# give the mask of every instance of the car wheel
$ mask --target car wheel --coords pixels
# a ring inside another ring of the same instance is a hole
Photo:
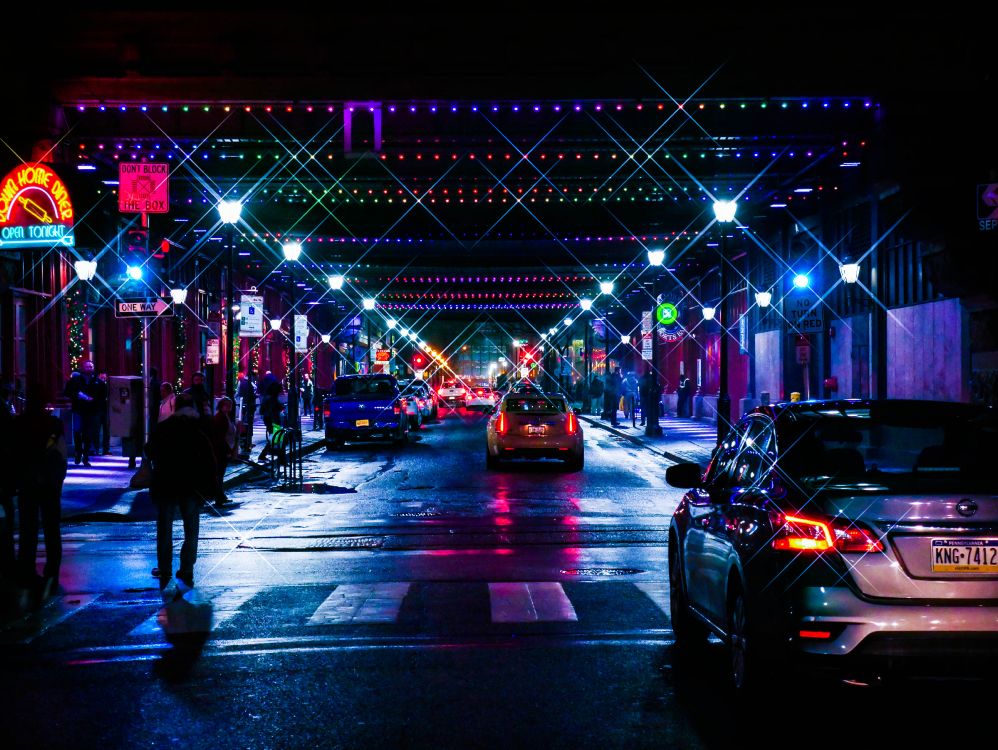
[[[439,411],[438,407],[435,406],[432,411],[431,418],[433,422],[435,422],[439,420]]]
[[[406,429],[406,425],[404,421],[400,420],[398,433],[393,441],[396,446],[404,445],[407,441],[408,437],[408,430]]]
[[[683,585],[683,574],[680,568],[678,548],[678,541],[674,535],[670,535],[669,541],[670,617],[677,646],[681,649],[689,651],[703,647],[706,643],[709,632],[707,628],[692,615]]]
[[[567,460],[567,465],[571,471],[579,471],[584,468],[585,462],[584,453],[576,457],[571,458]]]
[[[500,462],[498,458],[492,455],[490,451],[486,447],[486,465],[487,469],[492,470],[498,469],[500,466]]]
[[[728,655],[728,682],[736,694],[744,695],[748,694],[765,682],[762,667],[764,646],[761,638],[752,620],[750,609],[740,584],[736,582],[732,584],[729,596],[727,625],[728,631],[727,647]],[[777,660],[767,655],[768,669],[772,672],[778,672]]]

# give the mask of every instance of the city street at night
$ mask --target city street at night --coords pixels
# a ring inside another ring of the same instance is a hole
[[[874,743],[928,749],[989,739],[998,650],[998,161],[993,10],[695,7],[507,2],[492,6],[181,9],[70,8],[48,11],[1,42],[9,68],[0,108],[0,689],[6,748],[52,748],[812,748]]]

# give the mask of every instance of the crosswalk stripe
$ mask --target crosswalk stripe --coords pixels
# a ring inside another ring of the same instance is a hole
[[[489,587],[492,621],[496,623],[509,623],[551,621],[577,621],[577,615],[561,584],[557,582],[525,583],[504,583],[489,583]]]
[[[669,583],[657,581],[651,582],[635,582],[633,585],[646,594],[651,601],[664,613],[668,616],[670,615],[669,600]]]
[[[224,590],[215,596],[211,598],[213,627],[217,628],[238,614],[241,606],[255,596],[263,587],[257,586],[255,587],[244,587]],[[157,607],[155,612],[127,634],[131,638],[155,635],[161,631],[158,616],[161,607]]]
[[[394,623],[398,616],[402,603],[410,588],[410,583],[389,582],[372,584],[341,584],[325,599],[308,620],[307,625],[374,623]]]
[[[23,644],[30,643],[54,626],[62,622],[85,608],[97,599],[101,595],[67,595],[58,597],[32,616],[33,631],[28,635],[22,638],[18,642]]]

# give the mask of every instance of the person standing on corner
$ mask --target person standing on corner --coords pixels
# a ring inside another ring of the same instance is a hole
[[[21,585],[29,589],[37,601],[58,591],[62,552],[61,529],[61,494],[67,466],[67,454],[62,422],[47,411],[39,387],[32,384],[28,391],[24,412],[14,419],[13,431],[17,438],[14,450],[20,513],[20,542],[17,565]],[[39,515],[46,548],[43,576],[39,578],[36,567]]]
[[[606,415],[610,420],[612,426],[619,426],[617,415],[619,402],[623,385],[621,375],[618,367],[608,374],[606,380],[604,400]]]
[[[176,574],[177,579],[192,588],[194,584],[194,566],[196,561],[201,507],[205,499],[215,495],[217,479],[215,454],[211,438],[205,428],[205,422],[199,417],[190,394],[184,393],[176,396],[174,413],[158,425],[146,446],[146,454],[152,462],[152,480],[150,496],[157,508],[157,558],[160,590],[166,589],[172,580],[173,550],[172,528],[175,514],[179,511],[183,524],[184,535],[180,553],[180,566]]]
[[[302,391],[303,415],[307,414],[311,416],[314,423],[313,402],[314,390],[310,375],[306,372],[303,377]]]
[[[72,404],[74,440],[75,463],[90,466],[90,455],[94,445],[96,423],[99,418],[97,410],[100,387],[99,381],[94,374],[94,363],[88,360],[83,362],[80,371],[73,373],[65,390],[65,394]]]
[[[590,406],[590,413],[596,416],[597,410],[602,406],[602,399],[604,391],[604,386],[602,381],[598,376],[594,374],[589,388]]]
[[[234,412],[234,402],[226,396],[219,400],[217,412],[212,419],[213,434],[212,440],[215,451],[217,488],[215,496],[215,506],[219,507],[229,502],[224,490],[224,475],[230,459],[236,457],[236,445],[237,433]]]
[[[260,402],[260,413],[265,426],[265,433],[267,442],[258,459],[263,461],[269,453],[275,424],[279,427],[281,407],[279,398],[281,391],[280,381],[275,377],[271,371],[267,371],[259,384]]]
[[[240,406],[240,420],[243,424],[242,451],[243,455],[248,456],[252,447],[253,424],[256,411],[256,389],[249,373],[240,373],[236,393]]]

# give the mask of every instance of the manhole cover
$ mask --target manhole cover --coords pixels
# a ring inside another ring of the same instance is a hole
[[[295,484],[290,484],[279,485],[269,488],[269,492],[311,494],[352,494],[358,492],[353,488],[342,487],[323,483],[311,483]]]
[[[241,543],[239,548],[273,551],[314,551],[356,549],[376,549],[383,546],[385,540],[381,537],[365,536],[339,536],[337,537],[288,537],[255,539]]]
[[[578,569],[563,569],[559,572],[568,575],[589,576],[604,577],[633,575],[645,572],[644,570],[629,568],[582,568]]]

